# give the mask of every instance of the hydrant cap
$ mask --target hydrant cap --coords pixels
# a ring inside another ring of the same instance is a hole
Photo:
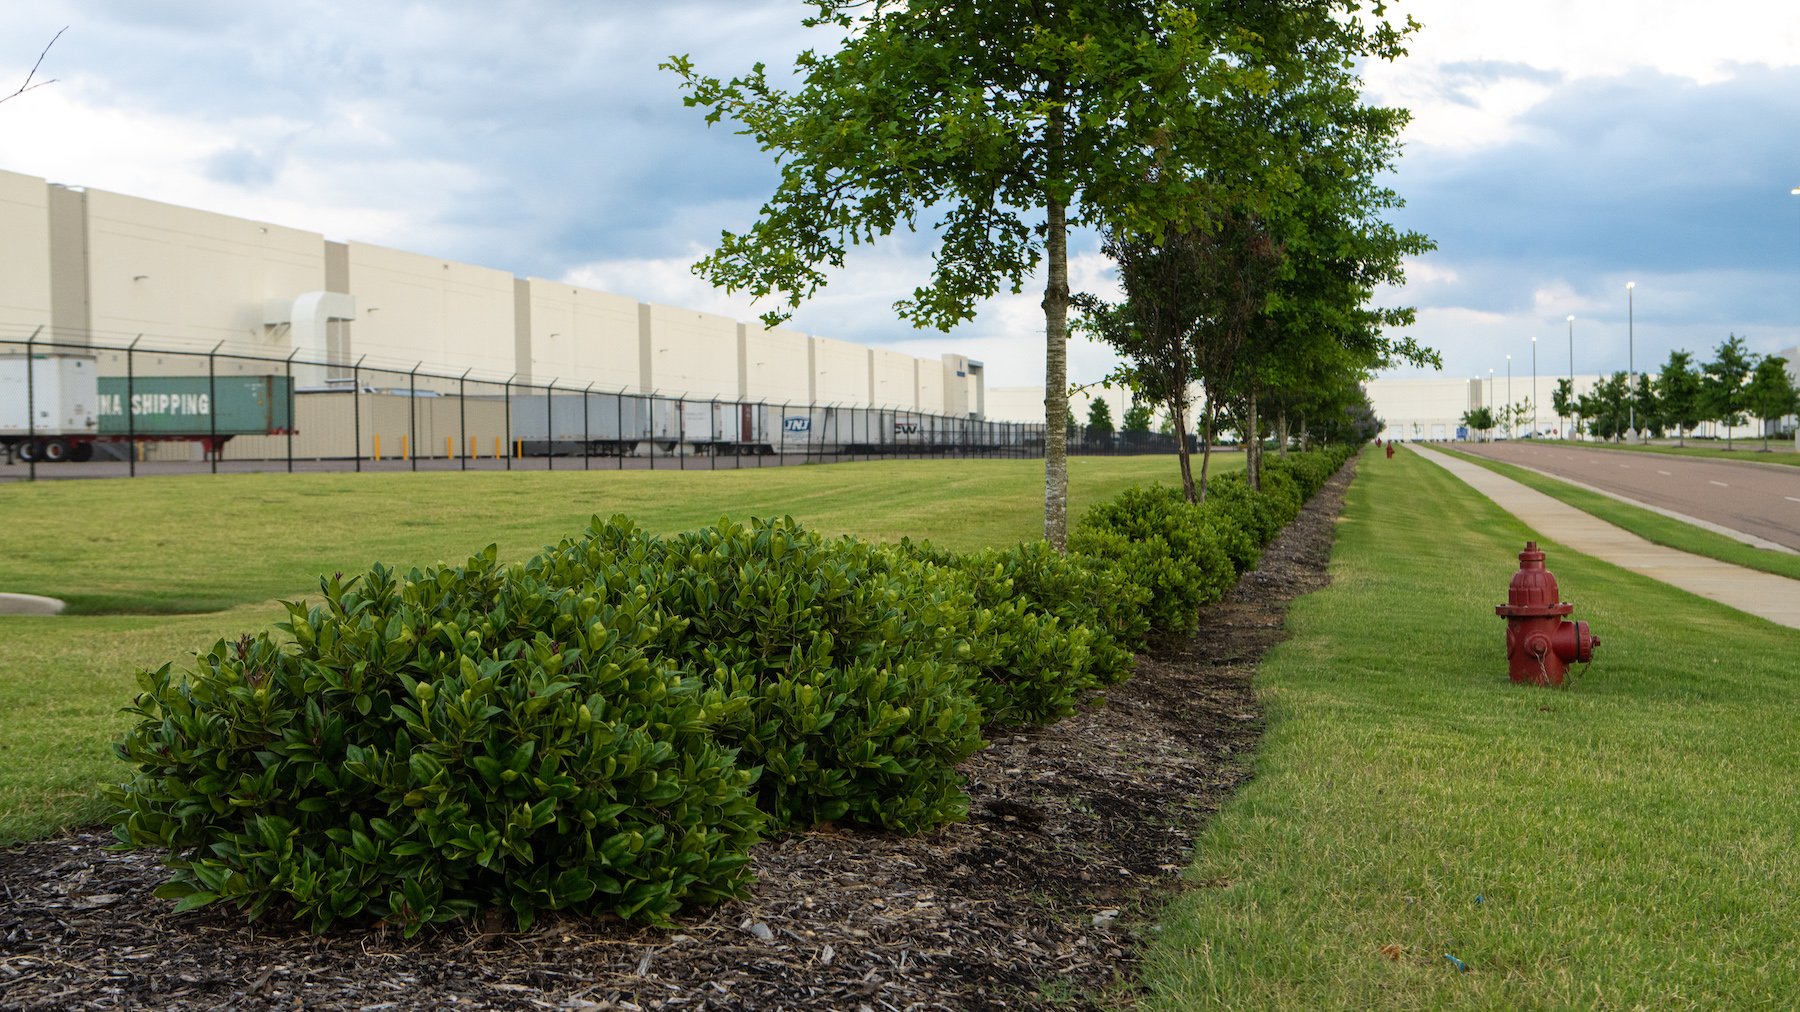
[[[1573,611],[1573,606],[1561,603],[1559,589],[1555,576],[1544,567],[1545,554],[1538,548],[1535,541],[1528,541],[1524,550],[1519,554],[1520,566],[1509,585],[1508,604],[1496,609],[1501,615],[1566,615]]]

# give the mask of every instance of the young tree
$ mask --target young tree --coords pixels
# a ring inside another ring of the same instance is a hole
[[[1553,408],[1559,419],[1563,419],[1563,438],[1569,438],[1575,403],[1571,379],[1557,379],[1553,392]]]
[[[1746,407],[1745,385],[1754,367],[1754,361],[1743,341],[1734,335],[1728,335],[1728,339],[1715,349],[1715,359],[1704,366],[1703,395],[1705,414],[1726,426],[1728,450],[1732,448],[1732,427],[1743,424]]]
[[[1685,446],[1685,433],[1696,427],[1703,418],[1702,387],[1701,377],[1693,367],[1691,354],[1684,350],[1672,350],[1656,382],[1656,391],[1662,419],[1677,430],[1679,444]]]
[[[1096,396],[1090,400],[1087,424],[1087,429],[1089,436],[1103,435],[1110,436],[1114,430],[1114,425],[1109,405],[1105,398]]]
[[[1626,372],[1619,371],[1597,383],[1593,389],[1577,400],[1577,411],[1586,420],[1593,435],[1601,439],[1612,440],[1620,439],[1629,427],[1628,394],[1629,384]]]
[[[1197,369],[1194,332],[1204,311],[1194,276],[1200,265],[1201,240],[1190,232],[1178,229],[1166,232],[1161,242],[1112,235],[1102,248],[1117,264],[1128,301],[1111,305],[1088,293],[1076,294],[1071,303],[1080,311],[1079,327],[1116,349],[1127,362],[1117,375],[1137,396],[1168,406],[1171,425],[1178,434],[1187,431],[1191,380]],[[1196,491],[1186,439],[1181,438],[1176,449],[1184,493],[1190,503],[1196,501]]]
[[[1276,75],[1399,55],[1412,22],[1397,27],[1385,20],[1385,4],[1354,0],[1218,5],[1187,0],[1059,0],[1030,4],[909,4],[892,0],[809,0],[816,11],[804,24],[837,30],[842,42],[831,54],[808,49],[797,58],[798,87],[790,93],[772,83],[762,65],[730,81],[702,76],[685,56],[664,64],[683,78],[686,104],[706,109],[709,123],[731,117],[781,164],[781,182],[747,233],[723,233],[719,248],[695,265],[697,271],[728,290],[781,298],[789,308],[763,316],[772,325],[827,283],[826,269],[842,267],[848,247],[921,225],[937,235],[933,275],[895,308],[914,325],[947,328],[972,317],[976,305],[1005,286],[1016,293],[1045,262],[1046,420],[1062,418],[1067,405],[1068,229],[1078,225],[1109,225],[1156,237],[1189,214],[1199,195],[1222,186],[1209,176],[1221,151],[1238,148],[1212,121],[1213,99],[1228,89],[1257,90]],[[1049,423],[1045,451],[1045,537],[1060,549],[1065,541],[1067,479],[1065,433]]]
[[[1769,431],[1782,418],[1799,410],[1800,397],[1787,370],[1787,360],[1780,356],[1766,356],[1759,361],[1745,390],[1746,407],[1763,423],[1763,448],[1767,451]]]
[[[1645,373],[1638,373],[1636,380],[1637,384],[1630,401],[1635,411],[1635,418],[1640,442],[1644,440],[1644,433],[1649,432],[1660,438],[1663,434],[1666,424],[1665,411],[1658,397],[1650,376]]]
[[[1152,426],[1153,412],[1149,403],[1134,400],[1123,416],[1122,431],[1128,434],[1146,434],[1150,432]]]
[[[1496,422],[1493,411],[1486,407],[1480,407],[1463,412],[1461,418],[1462,424],[1468,428],[1471,432],[1488,433],[1495,427]]]

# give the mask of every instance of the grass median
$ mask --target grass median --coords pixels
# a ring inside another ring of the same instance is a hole
[[[507,559],[519,559],[584,527],[591,516],[624,512],[654,532],[688,529],[731,516],[789,515],[821,531],[892,541],[906,535],[957,550],[1014,543],[1042,534],[1042,461],[885,461],[881,462],[727,472],[616,472],[223,476],[49,482],[0,486],[0,590],[44,594],[70,600],[77,613],[54,617],[0,616],[0,844],[98,821],[106,812],[94,789],[126,773],[109,746],[128,723],[119,709],[131,699],[137,669],[184,663],[219,639],[266,627],[283,616],[273,600],[314,593],[319,573],[364,571],[375,560],[402,569],[461,559],[493,542]],[[1070,459],[1070,516],[1132,484],[1179,480],[1173,456]],[[1214,464],[1241,468],[1241,459],[1227,458]]]
[[[1800,467],[1800,454],[1791,438],[1774,440],[1765,444],[1761,438],[1740,437],[1728,444],[1721,440],[1697,441],[1683,445],[1673,445],[1662,443],[1639,443],[1551,440],[1533,440],[1537,444],[1566,446],[1581,449],[1594,449],[1763,463]]]
[[[1757,548],[1721,534],[1710,531],[1519,466],[1437,446],[1441,452],[1498,473],[1658,545],[1779,576],[1800,580],[1800,555]]]
[[[1249,784],[1201,834],[1191,872],[1196,885],[1172,906],[1145,968],[1156,1008],[1784,1007],[1800,989],[1800,952],[1790,942],[1800,900],[1787,885],[1800,875],[1800,812],[1791,801],[1800,770],[1800,681],[1792,668],[1800,635],[1586,557],[1539,537],[1566,598],[1602,639],[1597,662],[1563,691],[1513,686],[1506,678],[1502,620],[1495,616],[1530,531],[1439,468],[1409,453],[1386,459],[1367,453],[1350,492],[1332,564],[1333,586],[1298,601],[1288,620],[1292,637],[1269,656],[1257,678],[1269,725]]]

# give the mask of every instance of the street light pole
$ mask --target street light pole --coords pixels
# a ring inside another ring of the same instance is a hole
[[[1492,409],[1494,397],[1494,370],[1490,367],[1488,382],[1488,409],[1491,421],[1493,417]],[[1490,440],[1491,438],[1491,429],[1490,431]]]
[[[1634,438],[1636,434],[1635,421],[1635,380],[1634,357],[1634,297],[1635,281],[1627,282],[1628,302],[1628,387],[1627,391],[1628,409],[1628,431]]]
[[[1508,353],[1506,357],[1508,404],[1506,411],[1507,419],[1507,430],[1509,440],[1516,438],[1515,428],[1513,422],[1513,402],[1511,384],[1511,357]]]
[[[1568,332],[1569,367],[1569,380],[1568,401],[1571,413],[1570,421],[1572,422],[1573,406],[1575,395],[1573,384],[1573,350],[1572,325],[1575,318],[1572,314],[1567,316]],[[1570,434],[1568,430],[1573,426],[1565,422],[1564,438],[1568,438]]]
[[[1532,336],[1531,341],[1532,353],[1533,375],[1532,415],[1531,436],[1535,438],[1537,427],[1537,403],[1536,396],[1538,384],[1537,363],[1537,336]]]

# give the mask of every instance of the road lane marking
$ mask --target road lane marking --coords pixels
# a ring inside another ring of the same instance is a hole
[[[1791,496],[1785,496],[1783,497],[1789,501],[1800,502],[1800,498],[1798,498]]]
[[[1709,480],[1710,484],[1722,487],[1729,487],[1727,483],[1719,481],[1713,480]]]
[[[1629,469],[1630,465],[1621,463],[1617,466],[1623,469]]]
[[[1656,472],[1660,475],[1667,476],[1671,476],[1671,472],[1665,471],[1660,469]]]

